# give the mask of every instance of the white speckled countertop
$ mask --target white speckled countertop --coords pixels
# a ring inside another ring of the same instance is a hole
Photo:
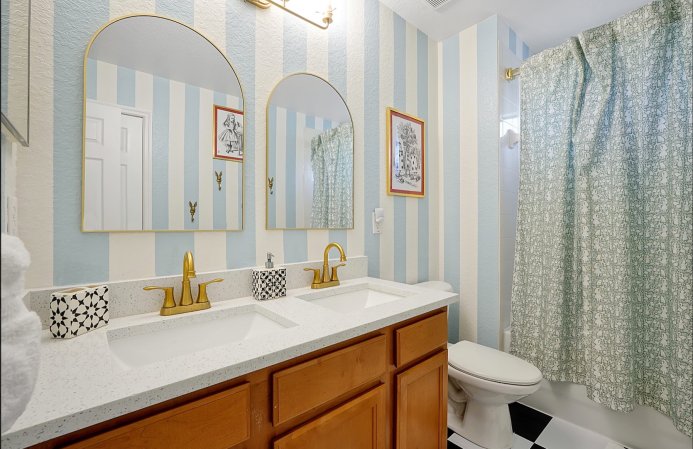
[[[1,436],[2,449],[24,448],[127,413],[231,379],[364,334],[450,304],[458,300],[456,294],[371,278],[359,278],[342,282],[333,292],[365,283],[378,285],[383,289],[409,290],[412,294],[397,300],[349,314],[341,314],[295,297],[314,292],[309,288],[289,290],[286,297],[268,301],[258,301],[248,297],[214,303],[211,309],[172,317],[161,317],[155,312],[112,319],[109,325],[71,340],[54,340],[45,330],[42,337],[41,362],[37,384],[26,410],[10,430]],[[128,368],[113,355],[109,347],[107,334],[126,334],[131,326],[173,320],[185,316],[239,312],[258,308],[267,316],[297,325],[265,335],[219,346],[134,368]]]

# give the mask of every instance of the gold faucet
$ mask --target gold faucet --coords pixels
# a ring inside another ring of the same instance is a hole
[[[207,294],[207,285],[211,283],[222,282],[224,279],[218,278],[203,283],[199,283],[197,300],[193,302],[191,290],[190,278],[196,277],[194,265],[194,260],[191,252],[187,251],[184,256],[183,262],[182,285],[182,291],[180,300],[177,306],[173,298],[173,287],[166,287],[150,286],[144,287],[144,290],[163,290],[165,293],[164,303],[160,311],[160,315],[167,316],[207,309],[211,307]]]
[[[328,258],[330,249],[336,247],[340,254],[340,262],[346,262],[347,258],[343,249],[339,243],[333,242],[327,245],[324,251],[324,255],[322,275],[319,268],[314,269],[312,268],[304,268],[304,271],[313,271],[314,275],[311,285],[311,289],[317,289],[335,286],[340,284],[338,277],[337,270],[340,267],[345,266],[345,264],[341,263],[331,268],[331,274]]]

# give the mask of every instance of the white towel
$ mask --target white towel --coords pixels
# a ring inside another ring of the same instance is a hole
[[[1,432],[8,430],[23,412],[32,394],[37,376],[39,364],[39,350],[41,326],[40,319],[35,313],[28,310],[22,300],[24,293],[24,274],[30,263],[30,257],[21,240],[2,233],[1,242],[1,286],[0,294],[1,316]]]

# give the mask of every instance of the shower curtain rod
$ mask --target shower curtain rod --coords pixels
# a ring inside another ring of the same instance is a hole
[[[505,79],[509,81],[510,81],[519,76],[520,74],[520,68],[506,68],[505,73]]]

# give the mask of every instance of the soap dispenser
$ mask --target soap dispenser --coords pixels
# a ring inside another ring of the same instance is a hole
[[[282,267],[275,267],[272,258],[275,256],[270,252],[268,252],[266,261],[264,267],[252,268],[252,288],[254,298],[258,300],[266,300],[286,296],[286,268]]]

